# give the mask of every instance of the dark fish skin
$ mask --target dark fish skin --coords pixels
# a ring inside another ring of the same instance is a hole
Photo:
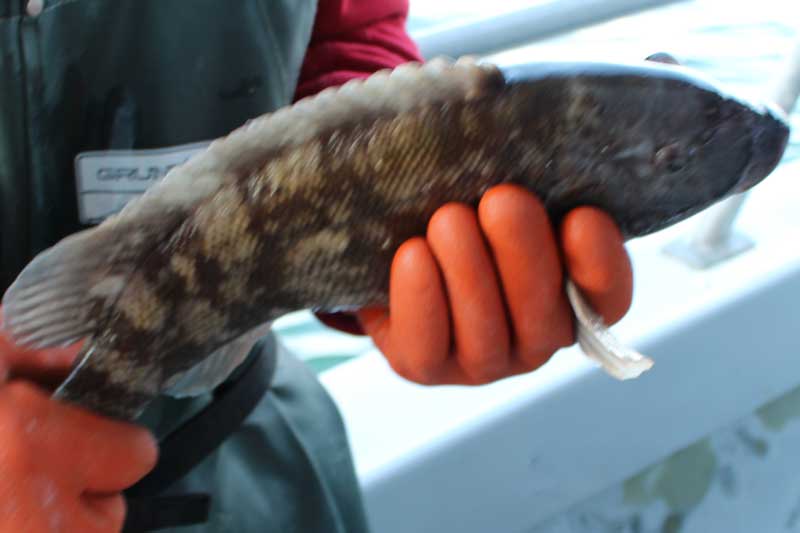
[[[82,320],[91,325],[80,362],[55,396],[106,415],[133,420],[172,380],[239,336],[294,309],[343,309],[386,303],[390,264],[397,247],[412,236],[424,234],[428,219],[438,207],[453,200],[474,205],[488,188],[504,181],[523,185],[541,198],[555,222],[569,209],[582,205],[596,206],[610,213],[628,239],[662,229],[762,180],[777,166],[787,143],[788,128],[781,114],[727,97],[716,86],[676,66],[587,63],[533,63],[496,69],[486,67],[470,98],[421,99],[421,104],[403,112],[379,109],[350,116],[297,145],[262,152],[229,166],[219,188],[189,207],[165,211],[159,229],[138,237],[140,251],[115,250],[115,290],[88,299]],[[6,294],[12,309],[25,309],[26,283]],[[40,278],[46,270],[47,258],[30,269]]]
[[[785,149],[789,133],[785,118],[779,110],[770,108],[758,109],[723,94],[710,83],[684,70],[645,64],[633,69],[622,65],[588,64],[529,64],[507,69],[504,74],[508,83],[537,88],[552,85],[545,92],[565,91],[570,102],[559,106],[560,126],[551,137],[557,153],[552,159],[558,167],[550,177],[529,185],[543,200],[555,216],[577,205],[595,205],[611,214],[627,237],[638,237],[657,231],[696,213],[730,194],[743,191],[758,183],[777,166]]]

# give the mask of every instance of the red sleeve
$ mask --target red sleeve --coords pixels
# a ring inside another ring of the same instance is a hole
[[[301,71],[295,99],[314,94],[330,86],[340,85],[353,78],[364,78],[380,69],[392,68],[409,61],[420,61],[421,57],[416,44],[412,41],[405,28],[409,6],[408,0],[319,0],[316,17],[311,39]]]

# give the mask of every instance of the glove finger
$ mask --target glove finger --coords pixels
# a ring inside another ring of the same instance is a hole
[[[361,326],[367,335],[371,337],[373,342],[390,362],[394,355],[388,353],[390,346],[391,323],[388,308],[382,307],[370,307],[361,309],[356,313]]]
[[[467,375],[475,382],[479,383],[491,381],[504,375],[509,363],[510,341],[505,307],[502,300],[496,272],[474,210],[462,204],[448,204],[437,211],[432,218],[428,230],[428,241],[443,273],[452,315],[456,357]]]
[[[126,511],[126,504],[123,496],[119,493],[113,494],[84,494],[80,496],[80,501],[82,505],[81,521],[85,524],[85,528],[80,531],[96,531],[101,532],[118,531],[121,529],[124,522]]]
[[[428,384],[436,383],[438,376],[450,353],[450,327],[447,305],[441,275],[432,252],[424,239],[415,237],[403,244],[397,251],[391,268],[390,289],[390,310],[368,309],[358,314],[364,328],[384,354],[392,367],[402,376],[416,382]]]
[[[45,351],[29,352],[32,357],[28,357],[24,354],[15,357],[8,371],[8,380],[14,380],[18,379],[32,382],[50,391],[54,390],[64,381],[71,371],[74,358],[78,351],[77,347],[53,349],[56,353],[50,354]]]
[[[610,325],[621,319],[630,307],[633,288],[633,277],[630,259],[625,249],[623,237],[613,219],[603,211],[589,207],[581,207],[573,210],[564,218],[561,228],[561,237],[567,269],[571,277],[596,311],[603,316],[606,323]]]
[[[88,533],[105,533],[121,531],[124,520],[124,501],[123,501],[122,514],[118,516],[119,510],[112,508],[120,504],[116,503],[108,504],[99,500],[122,500],[122,495],[101,497],[97,496],[74,495],[69,498],[40,513],[44,518],[43,522],[47,522],[47,526],[42,529],[34,529],[30,531],[62,531]],[[104,505],[110,509],[103,509]]]
[[[66,377],[81,346],[80,342],[67,347],[38,350],[32,350],[17,346],[0,330],[0,383],[5,378],[10,379],[23,379],[34,382],[49,388],[56,385]],[[2,310],[0,310],[0,317],[2,317]]]
[[[531,370],[543,365],[556,350],[573,343],[572,313],[563,291],[562,267],[555,238],[547,213],[541,203],[534,195],[515,185],[500,185],[485,194],[479,206],[479,216],[482,227],[490,243],[502,284],[513,327],[514,351],[517,358],[523,363],[522,368]]]
[[[100,451],[84,457],[83,465],[86,478],[85,488],[90,491],[103,493],[123,490],[133,485],[151,471],[156,464],[158,453],[157,444],[153,436],[143,428],[111,422],[112,425],[98,431],[97,435],[103,435],[102,442],[91,442],[86,450],[93,445],[99,445]],[[103,425],[110,423],[105,421]]]
[[[157,445],[152,435],[145,428],[100,417],[78,408],[55,401],[40,394],[35,401],[40,404],[31,412],[36,419],[35,428],[39,442],[50,448],[48,458],[52,466],[60,471],[64,478],[74,480],[78,492],[86,491],[103,493],[120,491],[135,483],[154,467],[157,457]],[[64,450],[68,450],[69,454],[64,456]]]

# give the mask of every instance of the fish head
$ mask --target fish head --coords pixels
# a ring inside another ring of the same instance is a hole
[[[653,181],[690,189],[710,186],[713,190],[738,193],[746,191],[762,181],[778,166],[787,145],[789,134],[787,118],[777,107],[766,103],[748,102],[734,98],[712,89],[698,85],[682,97],[679,90],[656,95],[648,114],[648,120],[653,126],[649,128],[642,127],[635,130],[653,145],[650,174]]]
[[[551,211],[558,215],[578,205],[595,205],[613,216],[627,238],[657,231],[687,217],[732,194],[742,192],[756,185],[772,172],[782,158],[789,136],[788,120],[776,106],[751,102],[732,96],[717,83],[690,69],[677,65],[647,61],[637,64],[569,63],[540,63],[504,69],[506,80],[528,88],[527,100],[538,145],[552,145],[550,176],[540,191]],[[548,121],[539,117],[555,117]]]
[[[789,140],[790,132],[788,117],[779,107],[766,101],[761,112],[750,111],[749,120],[753,133],[753,138],[751,144],[751,158],[747,167],[734,191],[738,193],[744,192],[756,185],[773,172],[781,161]]]
[[[617,180],[617,191],[624,191],[619,198],[618,211],[626,232],[632,236],[650,233],[684,219],[731,195],[748,190],[770,175],[780,162],[787,145],[790,132],[786,116],[776,106],[736,98],[709,81],[681,67],[659,65],[651,68],[650,79],[630,77],[628,90],[620,87],[616,96],[606,93],[608,122],[617,133],[613,138],[598,139],[595,150],[607,150],[603,171],[613,174],[605,177],[610,182]],[[603,98],[603,91],[598,91],[597,98]]]

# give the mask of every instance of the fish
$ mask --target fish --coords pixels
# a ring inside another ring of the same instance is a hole
[[[71,373],[54,393],[54,397],[112,418],[134,421],[157,396],[185,386],[200,392],[222,379],[242,358],[253,339],[279,317],[296,310],[340,311],[387,304],[390,266],[395,252],[406,239],[423,234],[434,211],[450,201],[476,205],[486,189],[501,183],[515,183],[538,195],[555,225],[572,207],[599,207],[613,218],[626,240],[658,231],[761,182],[779,163],[790,135],[786,117],[773,105],[740,99],[699,73],[668,61],[635,63],[539,61],[500,65],[468,58],[410,63],[332,88],[254,119],[214,142],[100,225],[69,236],[33,258],[3,295],[3,329],[20,345],[42,348],[84,341]],[[579,309],[582,322],[591,319],[591,309]],[[570,300],[580,299],[572,287]]]

